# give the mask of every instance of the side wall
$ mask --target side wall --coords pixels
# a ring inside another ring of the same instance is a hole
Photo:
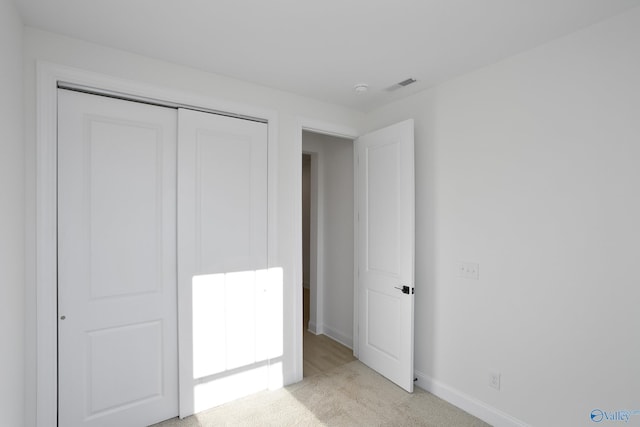
[[[349,140],[307,132],[303,132],[302,146],[303,152],[318,153],[320,171],[318,173],[322,183],[318,185],[319,190],[318,211],[318,228],[322,265],[318,265],[323,283],[324,292],[322,296],[323,302],[322,325],[316,325],[316,330],[350,347],[353,347],[353,237],[354,233],[353,214],[353,143]]]
[[[586,425],[594,408],[610,411],[640,409],[639,279],[633,271],[640,255],[640,20],[640,7],[629,12],[371,113],[366,128],[374,129],[412,116],[416,121],[416,367],[420,384],[498,426],[518,423],[505,413],[528,424],[544,426]],[[479,262],[479,281],[459,278],[455,267],[460,261]],[[490,371],[501,373],[501,391],[488,387]]]
[[[293,381],[292,369],[299,354],[293,343],[299,331],[295,324],[299,317],[293,296],[300,293],[301,270],[295,263],[295,249],[300,241],[300,230],[296,229],[299,206],[295,206],[294,190],[300,163],[300,153],[295,151],[298,134],[298,116],[306,117],[347,127],[358,128],[364,118],[361,113],[302,97],[173,64],[26,27],[24,35],[25,104],[26,132],[27,256],[27,292],[26,296],[27,318],[27,357],[26,364],[28,425],[35,425],[36,388],[35,307],[35,185],[36,61],[41,60],[164,88],[192,93],[222,101],[275,111],[278,117],[277,166],[278,173],[277,208],[278,244],[276,258],[277,266],[282,267],[284,272],[284,344],[285,383]]]
[[[0,339],[2,343],[0,354],[0,412],[3,424],[10,426],[22,426],[24,422],[24,274],[24,215],[25,211],[24,186],[25,175],[24,166],[22,66],[23,30],[21,19],[10,0],[0,0],[0,181],[1,204],[0,209]]]

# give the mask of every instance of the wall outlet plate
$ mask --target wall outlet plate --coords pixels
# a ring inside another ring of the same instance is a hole
[[[500,390],[501,374],[497,372],[490,372],[489,375],[489,386],[497,390]]]
[[[470,262],[459,262],[457,266],[458,276],[462,278],[474,280],[479,280],[479,264]]]

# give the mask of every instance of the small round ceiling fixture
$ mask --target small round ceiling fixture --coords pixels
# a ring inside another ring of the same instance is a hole
[[[354,85],[354,90],[357,94],[361,94],[367,92],[368,88],[369,88],[368,84],[364,83],[359,83]]]

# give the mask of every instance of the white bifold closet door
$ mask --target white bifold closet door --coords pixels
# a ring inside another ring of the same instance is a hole
[[[59,90],[58,163],[58,270],[59,426],[142,426],[176,416],[178,412],[178,385],[176,275],[176,110],[63,90]]]
[[[144,426],[179,415],[184,416],[268,387],[276,382],[272,361],[282,361],[282,282],[267,267],[267,124],[183,109],[179,110],[95,95],[59,90],[58,175],[58,237],[59,275],[58,288],[59,426]]]

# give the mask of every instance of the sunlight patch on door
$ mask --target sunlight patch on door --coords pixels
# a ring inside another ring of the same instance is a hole
[[[280,388],[283,383],[282,365],[281,360],[283,352],[283,315],[282,268],[234,272],[194,276],[192,280],[194,408],[196,412],[261,390]]]

